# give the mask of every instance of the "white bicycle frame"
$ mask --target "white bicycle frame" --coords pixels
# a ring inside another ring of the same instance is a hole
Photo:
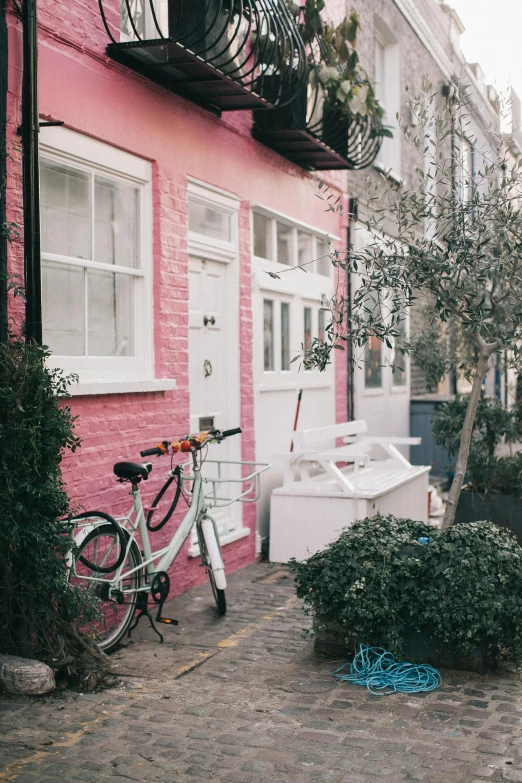
[[[216,485],[231,481],[222,477],[220,465],[217,478],[205,479],[197,462],[197,455],[193,452],[193,471],[190,476],[181,475],[180,481],[192,483],[190,505],[179,527],[170,541],[163,549],[153,552],[150,545],[144,510],[138,483],[132,490],[133,505],[128,515],[115,519],[127,533],[128,537],[123,561],[110,580],[101,576],[87,576],[75,573],[76,578],[88,581],[101,582],[109,585],[109,594],[113,589],[125,594],[150,591],[152,576],[159,572],[168,571],[190,533],[195,523],[198,525],[198,537],[201,549],[202,537],[205,542],[209,561],[207,565],[212,569],[217,589],[226,589],[226,582],[216,522],[208,512],[205,490],[205,482],[212,483],[213,490],[209,497],[214,505],[226,505],[237,500],[245,502],[255,502],[259,495],[257,476],[270,466],[263,463],[259,469],[253,470],[259,463],[241,463],[250,467],[250,475],[238,481],[250,481],[250,487],[232,500],[225,502],[216,495]],[[137,533],[139,531],[143,553],[142,563],[132,569],[124,570],[125,561]],[[84,525],[78,525],[74,536],[76,544],[80,545],[90,532],[106,523],[101,517],[98,522],[92,522],[88,516]],[[149,577],[149,583],[130,588],[124,589],[121,583],[137,572],[141,572],[145,569]],[[250,492],[254,492],[256,496],[248,498],[244,497]],[[76,565],[70,564],[74,570]]]

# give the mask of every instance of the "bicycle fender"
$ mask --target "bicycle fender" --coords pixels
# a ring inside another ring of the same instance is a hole
[[[202,520],[201,526],[213,574],[215,579],[216,587],[221,590],[226,589],[226,579],[224,571],[224,566],[218,541],[216,537],[214,522],[208,517]]]

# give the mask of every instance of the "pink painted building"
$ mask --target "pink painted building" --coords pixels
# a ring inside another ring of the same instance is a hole
[[[276,64],[251,66],[255,44],[245,31],[244,17],[237,25],[239,39],[228,58],[215,59],[215,39],[204,38],[203,54],[183,58],[184,46],[174,42],[172,7],[183,9],[182,0],[103,0],[107,30],[97,3],[80,0],[38,0],[39,113],[42,120],[62,121],[64,126],[40,128],[40,154],[43,335],[53,352],[52,363],[80,377],[71,388],[72,407],[83,442],[80,451],[65,458],[64,472],[74,505],[120,513],[129,506],[128,487],[115,482],[113,462],[139,459],[139,450],[212,424],[222,428],[242,426],[243,435],[213,449],[221,459],[271,461],[273,452],[289,448],[298,389],[304,389],[300,426],[316,426],[346,419],[346,358],[340,351],[328,372],[303,371],[290,359],[298,349],[326,328],[321,296],[333,293],[333,270],[325,257],[329,246],[345,246],[347,225],[318,199],[314,168],[350,168],[347,150],[336,150],[290,118],[255,122],[252,107],[284,103],[285,91],[278,88]],[[280,482],[276,467],[264,476],[264,492],[257,508],[248,504],[218,517],[227,571],[252,563],[261,540],[268,535],[268,492]],[[19,136],[22,70],[21,24],[12,6],[8,11],[9,47],[8,138],[12,151],[8,174],[9,219],[22,223]],[[176,594],[202,579],[196,541],[191,540],[177,559],[171,579]],[[280,35],[291,43],[294,72],[305,67],[295,24],[287,12]],[[158,458],[144,494],[150,500],[161,483],[169,465]],[[325,174],[337,197],[347,199],[345,170]],[[262,30],[280,22],[284,2],[263,3],[275,11],[258,24]],[[10,251],[11,272],[20,273],[22,250],[15,242]],[[294,128],[293,141],[281,131],[281,121]],[[289,268],[303,263],[309,273]],[[171,537],[169,525],[157,536]]]

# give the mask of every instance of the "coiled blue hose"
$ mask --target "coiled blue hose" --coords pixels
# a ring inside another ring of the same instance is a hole
[[[366,686],[369,692],[375,695],[384,695],[395,692],[410,693],[433,691],[443,683],[440,673],[432,666],[425,664],[397,663],[393,654],[382,648],[369,647],[361,644],[360,649],[352,662],[345,664],[333,672],[332,676],[339,680],[362,686]],[[348,666],[350,673],[342,673]]]

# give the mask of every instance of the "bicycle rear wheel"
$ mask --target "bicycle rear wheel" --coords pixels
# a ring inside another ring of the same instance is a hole
[[[116,571],[106,572],[107,563],[116,562],[115,553],[121,545],[117,532],[112,525],[100,525],[92,530],[80,544],[70,578],[71,584],[87,591],[99,601],[100,612],[97,619],[80,630],[87,633],[92,633],[101,649],[106,652],[113,648],[124,636],[133,618],[137,601],[137,592],[141,579],[139,570],[128,573],[142,564],[141,554],[135,541],[132,542],[121,567],[122,578],[116,585],[118,592],[109,594],[109,589],[116,575]],[[127,540],[129,535],[124,533]]]
[[[227,608],[225,590],[220,589],[217,587],[213,571],[211,565],[207,547],[205,542],[204,535],[200,535],[200,545],[202,562],[207,571],[218,613],[221,617],[226,614]]]

